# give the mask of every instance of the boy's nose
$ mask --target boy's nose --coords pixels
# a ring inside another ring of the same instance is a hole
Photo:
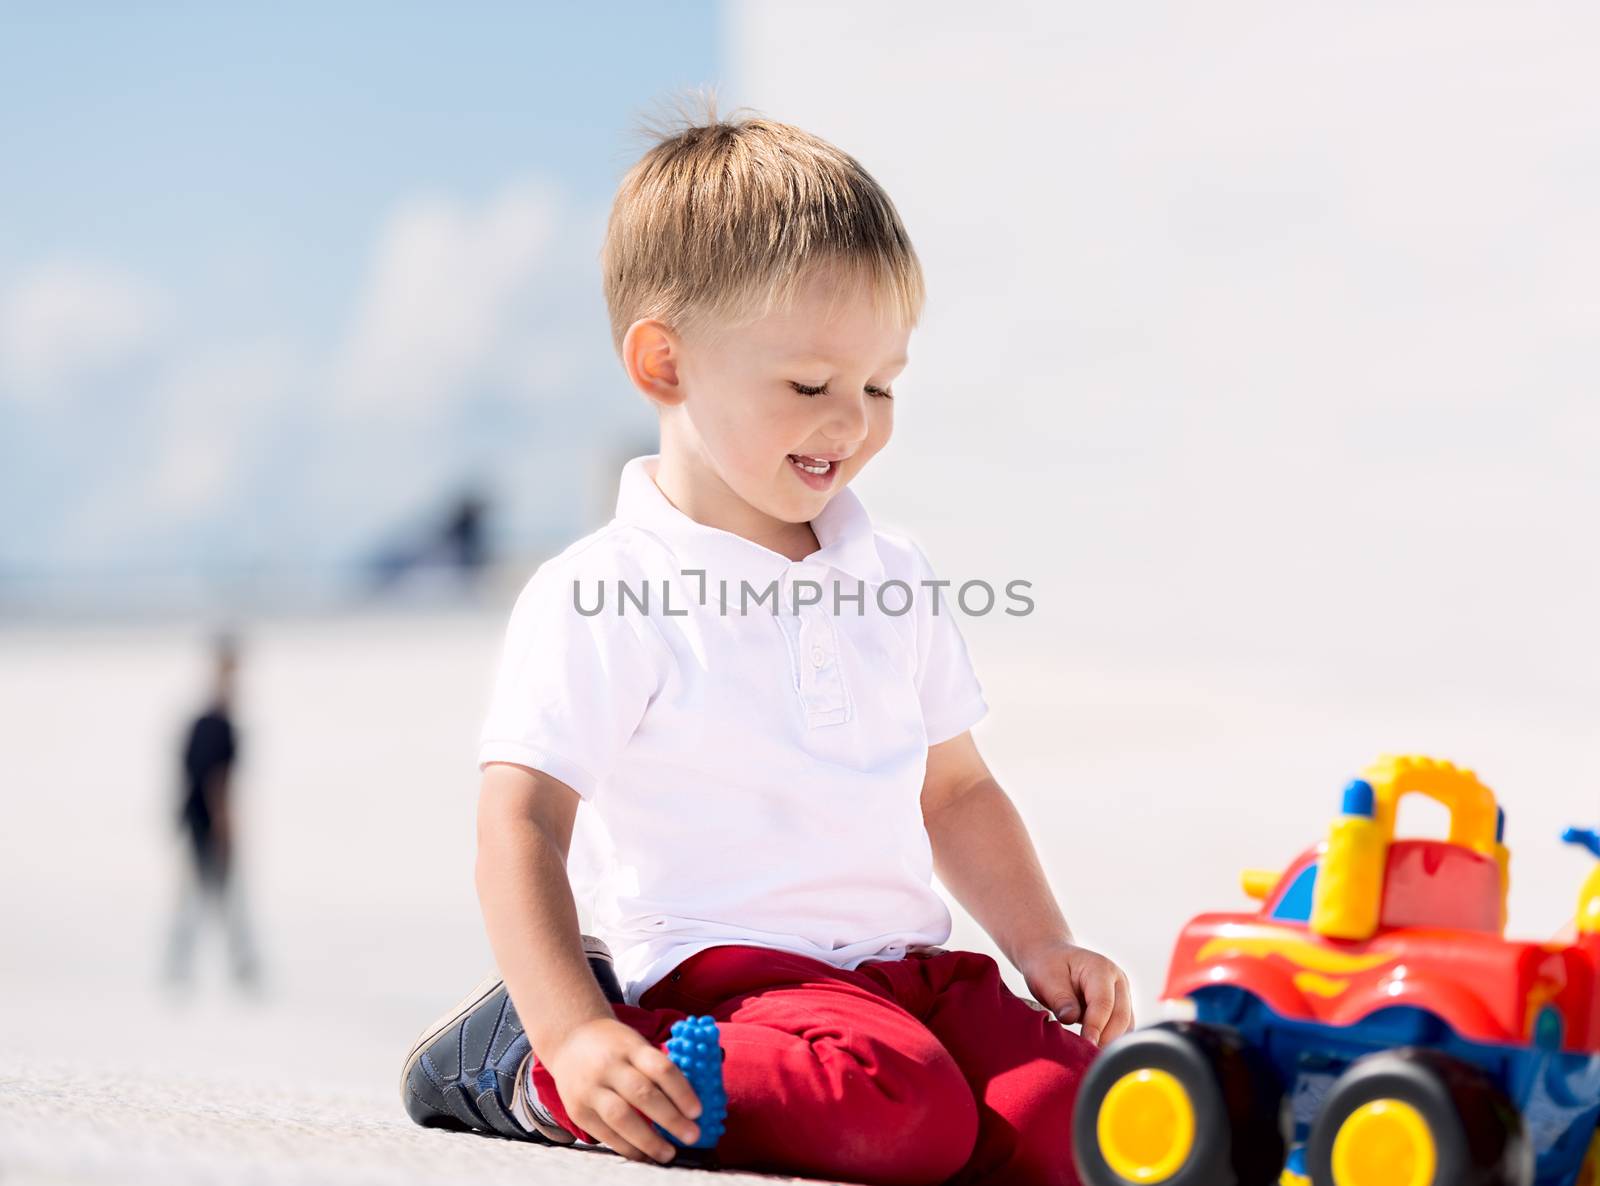
[[[824,434],[833,442],[841,447],[855,444],[865,439],[868,429],[868,419],[865,401],[869,398],[863,391],[852,395],[842,395],[830,400]]]

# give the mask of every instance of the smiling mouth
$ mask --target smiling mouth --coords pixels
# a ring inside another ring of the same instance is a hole
[[[814,458],[806,455],[791,454],[787,457],[792,463],[805,472],[819,476],[828,474],[838,463],[832,461]]]

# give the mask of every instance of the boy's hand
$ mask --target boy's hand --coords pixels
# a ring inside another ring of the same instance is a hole
[[[578,1024],[545,1063],[556,1083],[560,1098],[572,1120],[606,1145],[631,1160],[642,1161],[648,1157],[665,1164],[675,1157],[677,1149],[650,1125],[653,1120],[688,1145],[700,1136],[694,1120],[701,1112],[701,1104],[686,1077],[662,1050],[652,1045],[629,1026],[613,1018],[598,1018]]]
[[[1081,1035],[1099,1045],[1105,1045],[1133,1027],[1130,988],[1125,973],[1109,958],[1069,942],[1056,942],[1031,951],[1017,963],[1034,998],[1053,1012],[1062,1025],[1082,1021]]]

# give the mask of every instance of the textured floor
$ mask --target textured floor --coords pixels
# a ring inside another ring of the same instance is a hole
[[[556,1149],[414,1128],[394,1108],[378,1108],[363,1097],[305,1088],[228,1091],[200,1078],[111,1076],[27,1064],[8,1066],[0,1078],[0,1183],[120,1183],[162,1186],[191,1183],[436,1183],[447,1180],[495,1183],[766,1181],[791,1180],[633,1164],[605,1151]]]
[[[178,1186],[191,1183],[436,1184],[442,1181],[470,1181],[476,1184],[614,1182],[782,1182],[794,1179],[634,1164],[604,1150],[558,1149],[477,1136],[420,1129],[409,1123],[395,1102],[376,1094],[323,1087],[314,1072],[295,1085],[244,1076],[65,1067],[59,1062],[7,1057],[0,1073],[0,1184],[79,1183]]]
[[[398,1100],[396,1077],[413,1031],[410,1006],[396,1005],[392,1020],[381,1002],[343,1011],[338,993],[297,996],[277,987],[255,997],[240,997],[211,975],[190,994],[176,995],[130,978],[115,994],[66,985],[56,992],[7,994],[0,1015],[0,1186],[40,1183],[136,1184],[247,1183],[472,1183],[685,1182],[713,1177],[708,1171],[631,1163],[606,1150],[566,1149],[418,1128],[405,1115]],[[792,1179],[717,1172],[720,1183],[788,1181]]]

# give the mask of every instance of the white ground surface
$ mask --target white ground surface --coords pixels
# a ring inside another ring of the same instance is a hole
[[[158,954],[176,894],[177,840],[168,827],[176,735],[199,690],[202,666],[191,630],[152,626],[0,630],[0,1145],[0,1182],[106,1182],[580,1181],[665,1173],[601,1153],[551,1150],[414,1130],[395,1098],[396,1069],[415,1032],[474,983],[489,962],[472,892],[473,738],[503,620],[498,613],[263,623],[249,635],[239,713],[247,745],[241,779],[248,843],[244,872],[269,974],[262,997],[244,1001],[227,992],[216,942],[204,946],[200,980],[185,999],[158,991]],[[1235,877],[1242,866],[1285,863],[1324,828],[1343,780],[1381,749],[1427,750],[1474,764],[1507,801],[1515,850],[1512,930],[1547,935],[1568,919],[1587,858],[1555,841],[1563,824],[1600,821],[1600,767],[1593,692],[1443,681],[1366,681],[1357,661],[1309,674],[1079,663],[1004,623],[976,623],[967,631],[993,708],[978,740],[1030,823],[1055,885],[1082,938],[1114,954],[1132,972],[1143,1018],[1152,1020],[1169,944],[1191,913],[1243,905]],[[953,944],[990,948],[960,912]],[[1421,829],[1439,822],[1421,811],[1405,821]]]

